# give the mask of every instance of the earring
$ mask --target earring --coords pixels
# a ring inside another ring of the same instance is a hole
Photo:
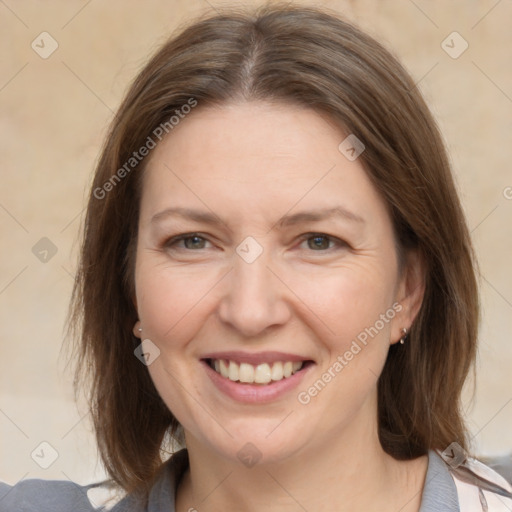
[[[132,331],[134,336],[137,338],[141,338],[142,328],[140,325],[140,321],[138,319],[137,321],[133,327]]]
[[[404,344],[407,338],[407,329],[405,328],[401,328],[402,336],[399,341],[402,345]]]

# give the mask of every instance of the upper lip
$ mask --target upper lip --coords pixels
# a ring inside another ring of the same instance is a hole
[[[273,351],[269,351],[254,353],[239,351],[224,351],[222,352],[218,352],[206,354],[200,358],[202,359],[223,360],[233,361],[239,363],[246,363],[256,365],[264,363],[285,362],[289,361],[296,362],[310,361],[312,359],[294,354]]]

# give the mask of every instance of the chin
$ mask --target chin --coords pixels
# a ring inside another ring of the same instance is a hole
[[[211,424],[209,430],[193,435],[195,443],[202,445],[230,463],[241,464],[249,468],[258,465],[272,465],[282,463],[300,451],[307,443],[305,439],[301,440],[297,435],[297,430],[289,431],[281,426],[272,418],[272,427],[269,429],[269,421],[262,421],[260,427],[254,425],[254,420],[247,418],[238,422],[236,427],[226,423],[225,427],[232,437],[223,430],[217,435],[212,437]]]

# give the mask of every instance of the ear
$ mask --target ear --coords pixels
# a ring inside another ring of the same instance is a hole
[[[141,333],[141,324],[140,320],[136,320],[138,321],[134,324],[133,331],[133,333],[136,338],[141,338],[142,334]]]
[[[426,270],[424,260],[418,251],[414,250],[409,250],[405,256],[404,265],[399,280],[395,297],[396,301],[401,308],[393,320],[390,343],[393,344],[399,341],[403,336],[402,328],[406,328],[408,333],[422,305],[425,289],[425,278]]]
[[[141,338],[141,331],[139,330],[141,326],[141,324],[140,320],[137,320],[137,321],[133,327],[133,333],[135,337],[140,338]],[[138,315],[138,312],[137,301],[135,293],[134,293],[131,298],[133,304],[135,309]]]

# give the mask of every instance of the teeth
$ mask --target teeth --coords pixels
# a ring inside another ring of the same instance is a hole
[[[241,363],[239,369],[239,378],[240,382],[250,383],[254,382],[254,368],[252,365],[245,363]],[[230,362],[230,366],[232,364],[236,365],[236,363],[232,362]]]
[[[229,376],[229,370],[228,366],[224,360],[221,360],[220,363],[220,372],[222,376],[228,378]]]
[[[281,362],[277,362],[273,364],[271,372],[271,377],[273,381],[277,381],[283,379],[284,375],[283,374],[283,365]]]
[[[276,362],[272,364],[267,363],[263,363],[256,366],[246,363],[239,364],[233,361],[221,360],[213,360],[213,366],[216,372],[229,379],[235,382],[250,383],[267,384],[273,381],[278,381],[291,376],[302,368],[304,362],[293,362],[289,361],[283,362]]]
[[[257,366],[254,375],[254,381],[257,383],[265,384],[269,383],[272,379],[271,378],[271,370],[269,364],[265,363],[264,363]]]
[[[239,377],[239,368],[237,364],[231,361],[229,362],[228,375],[229,379],[233,381],[238,381]]]

